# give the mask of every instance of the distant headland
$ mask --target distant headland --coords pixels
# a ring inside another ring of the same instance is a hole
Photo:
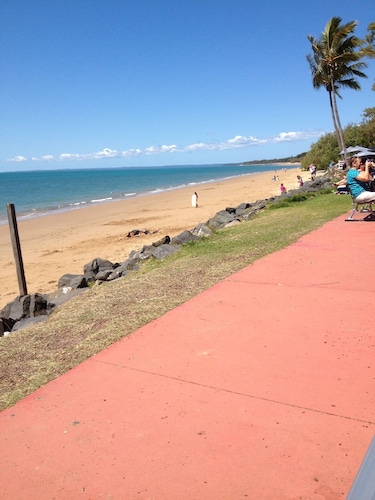
[[[239,163],[238,165],[244,166],[255,165],[272,164],[281,165],[291,165],[300,164],[306,153],[302,153],[300,154],[295,156],[283,158],[273,159],[269,159],[255,160],[243,162]]]

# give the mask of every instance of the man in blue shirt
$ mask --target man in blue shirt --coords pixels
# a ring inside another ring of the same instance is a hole
[[[364,161],[359,158],[351,158],[351,167],[347,174],[347,184],[356,200],[361,203],[375,203],[375,192],[370,191],[369,182],[373,180],[372,172],[371,174],[370,169],[373,163],[369,160]]]

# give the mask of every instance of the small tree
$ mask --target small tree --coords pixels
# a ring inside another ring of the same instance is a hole
[[[339,149],[336,135],[333,133],[328,133],[319,138],[319,140],[312,144],[310,150],[306,154],[301,163],[303,168],[307,170],[309,165],[312,164],[316,165],[319,170],[323,170],[327,169],[329,165],[332,161],[336,163],[339,153]]]
[[[356,20],[342,25],[340,17],[333,17],[327,24],[319,40],[310,35],[307,35],[312,47],[313,53],[307,56],[312,76],[313,87],[317,89],[324,87],[328,92],[333,123],[340,149],[345,151],[345,144],[343,132],[339,115],[336,96],[341,97],[339,93],[339,88],[350,88],[358,91],[360,87],[356,77],[367,77],[361,70],[368,65],[360,60],[365,56],[363,50],[363,41],[353,35],[354,31],[357,25]]]

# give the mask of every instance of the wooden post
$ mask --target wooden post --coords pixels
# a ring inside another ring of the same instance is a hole
[[[24,271],[21,249],[18,231],[16,215],[15,208],[13,204],[6,204],[7,209],[9,225],[13,250],[16,266],[17,276],[19,288],[20,295],[27,295],[27,288]]]

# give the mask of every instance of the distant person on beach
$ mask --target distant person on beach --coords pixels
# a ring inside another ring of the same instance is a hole
[[[316,175],[316,166],[312,164],[310,164],[309,169],[311,177],[312,182],[314,179],[315,181]]]
[[[192,207],[198,208],[198,195],[195,191],[194,194],[192,196]]]
[[[131,237],[139,236],[142,234],[148,235],[149,234],[154,234],[158,232],[159,231],[158,229],[151,231],[146,229],[146,230],[133,229],[132,231],[128,232],[127,236],[128,238]]]
[[[281,194],[285,194],[287,192],[286,188],[282,182],[280,185],[280,190]]]
[[[301,187],[302,187],[304,183],[302,177],[299,175],[297,175],[297,180],[300,188]]]

